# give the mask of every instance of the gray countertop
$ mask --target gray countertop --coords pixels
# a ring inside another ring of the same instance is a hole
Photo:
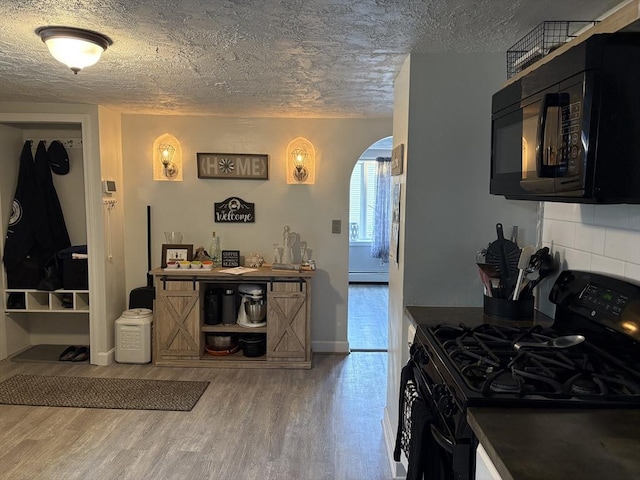
[[[468,410],[467,418],[473,430],[504,480],[640,480],[640,410],[575,410],[480,408],[473,407]]]
[[[640,409],[576,409],[471,407],[466,414],[471,427],[504,480],[640,480]],[[437,307],[407,306],[405,312],[418,329],[437,323],[476,325],[482,323],[505,323],[483,314],[482,307]],[[524,325],[552,323],[552,319],[536,312],[534,318],[528,322],[518,322]],[[506,322],[513,326],[516,322]]]

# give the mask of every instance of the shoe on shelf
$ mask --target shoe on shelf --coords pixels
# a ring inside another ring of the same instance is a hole
[[[77,353],[77,347],[73,346],[68,346],[59,356],[59,361],[70,361],[74,358]]]
[[[85,346],[81,346],[76,350],[75,354],[71,360],[71,361],[76,362],[80,362],[85,361],[89,359],[89,348]]]

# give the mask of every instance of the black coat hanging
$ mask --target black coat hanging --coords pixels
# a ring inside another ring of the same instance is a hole
[[[62,210],[53,181],[47,152],[45,148],[45,144],[42,140],[38,146],[35,158],[35,171],[36,185],[41,195],[42,208],[38,212],[40,215],[45,214],[45,221],[36,230],[37,234],[36,239],[40,243],[42,250],[42,258],[46,261],[59,251],[68,247],[71,245]]]
[[[35,170],[33,158],[31,151],[31,144],[28,140],[24,145],[21,153],[18,180],[13,202],[11,215],[9,221],[3,256],[3,261],[8,275],[14,270],[21,265],[32,249],[36,241],[32,224],[34,217],[36,188],[35,179]]]

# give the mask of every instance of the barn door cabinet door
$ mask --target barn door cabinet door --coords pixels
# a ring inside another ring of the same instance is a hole
[[[156,286],[155,314],[156,320],[156,359],[160,360],[173,359],[200,359],[200,307],[199,282],[163,280],[157,279]]]
[[[268,286],[267,299],[267,359],[271,361],[288,362],[310,361],[311,357],[309,320],[310,316],[310,302],[307,295],[308,282],[298,281],[300,282],[273,282]]]

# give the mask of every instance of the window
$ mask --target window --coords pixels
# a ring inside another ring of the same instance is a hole
[[[350,232],[350,241],[371,241],[373,233],[373,222],[375,203],[375,192],[376,160],[359,160],[355,166],[352,173],[350,185],[350,208],[349,212]]]
[[[349,237],[351,242],[371,242],[373,238],[377,167],[376,157],[390,157],[393,137],[390,136],[379,140],[373,144],[363,153],[353,169],[350,182]]]

